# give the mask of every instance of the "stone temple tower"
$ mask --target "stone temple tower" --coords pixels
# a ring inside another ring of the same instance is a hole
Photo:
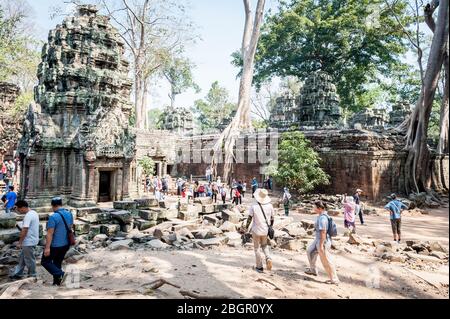
[[[77,207],[93,205],[100,201],[122,200],[129,198],[130,167],[135,155],[135,136],[128,124],[132,106],[130,102],[131,81],[127,77],[129,64],[124,57],[124,44],[107,17],[98,14],[95,5],[79,6],[76,16],[67,18],[53,30],[49,32],[48,43],[44,45],[42,52],[42,61],[39,65],[37,75],[39,83],[35,88],[35,104],[30,105],[23,127],[23,136],[20,141],[19,148],[22,175],[20,196],[30,201],[33,207],[49,206],[50,197],[61,196],[69,205]]]

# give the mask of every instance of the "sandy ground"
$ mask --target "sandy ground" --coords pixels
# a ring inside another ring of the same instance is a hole
[[[327,278],[319,262],[319,277],[311,277],[303,273],[307,263],[305,252],[296,252],[278,249],[272,251],[274,266],[273,271],[260,274],[253,271],[254,257],[252,246],[248,244],[244,247],[235,248],[224,246],[204,250],[178,251],[154,251],[141,248],[133,250],[110,251],[106,248],[93,251],[75,264],[65,267],[75,267],[80,273],[79,288],[51,286],[51,277],[39,266],[39,282],[32,284],[26,284],[14,294],[14,298],[183,298],[179,290],[186,290],[205,296],[219,296],[233,298],[368,298],[372,299],[387,298],[448,298],[449,267],[447,263],[425,271],[411,270],[400,263],[387,263],[357,249],[334,252],[333,256],[341,282],[339,286],[324,284]],[[403,216],[403,239],[436,240],[449,247],[449,216],[448,207],[436,210],[430,210],[429,215],[415,216]],[[391,240],[390,224],[387,215],[366,217],[367,226],[359,228],[357,232],[384,240]],[[144,284],[163,278],[181,288],[165,285],[155,290],[147,290]],[[314,219],[314,215],[301,215],[293,212],[292,216],[295,220]],[[334,217],[342,234],[342,217]]]

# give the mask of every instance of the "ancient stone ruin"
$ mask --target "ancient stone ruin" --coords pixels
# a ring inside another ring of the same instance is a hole
[[[339,126],[341,115],[341,111],[339,105],[340,100],[335,86],[332,82],[331,76],[321,71],[317,71],[307,78],[298,98],[299,116],[300,126],[305,127],[335,127]]]
[[[167,106],[164,110],[160,118],[161,126],[162,130],[167,130],[174,133],[185,135],[191,135],[194,129],[193,122],[193,114],[188,109],[182,108]]]
[[[295,96],[289,93],[287,93],[282,96],[276,99],[275,106],[271,112],[269,121],[272,128],[276,128],[283,131],[288,129],[293,126],[298,126],[298,108],[296,104]]]
[[[39,65],[37,75],[39,83],[35,88],[35,104],[31,105],[27,113],[19,146],[22,176],[21,185],[21,196],[26,198],[35,207],[41,207],[49,204],[50,198],[56,195],[62,196],[71,206],[89,206],[103,200],[120,200],[129,198],[130,167],[135,155],[135,136],[128,124],[132,106],[129,97],[132,84],[127,76],[129,63],[124,58],[124,44],[116,30],[110,25],[108,17],[98,15],[96,7],[89,6],[79,6],[77,16],[67,18],[53,30],[49,32],[48,43],[44,45],[42,52],[42,61]]]
[[[400,124],[411,114],[412,110],[411,106],[406,102],[398,102],[392,106],[392,110],[389,114],[389,124],[394,127],[399,125]]]
[[[19,115],[14,113],[13,109],[17,98],[20,94],[20,88],[14,84],[4,82],[0,82],[0,155],[0,159],[4,159],[8,160],[12,159],[14,151],[16,148],[18,137],[21,132],[20,120]]]
[[[366,109],[359,112],[354,115],[351,121],[351,127],[355,127],[359,124],[362,128],[369,129],[384,129],[388,122],[388,115],[385,109]]]

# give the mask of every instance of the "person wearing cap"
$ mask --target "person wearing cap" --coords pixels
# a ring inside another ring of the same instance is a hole
[[[70,247],[69,236],[67,229],[72,229],[73,225],[73,217],[71,213],[62,207],[62,199],[59,197],[54,197],[51,202],[52,209],[54,213],[49,217],[47,224],[47,231],[45,249],[42,257],[41,264],[53,277],[53,285],[60,286],[63,282],[65,273],[62,269],[62,263],[66,254]]]
[[[263,189],[257,189],[254,194],[254,197],[256,201],[249,209],[249,216],[245,228],[241,229],[241,233],[245,233],[252,222],[251,232],[253,241],[256,260],[256,271],[260,272],[264,271],[262,259],[260,252],[261,248],[266,258],[266,266],[269,271],[272,269],[272,260],[268,245],[268,237],[269,225],[273,226],[274,220],[274,210],[267,190]]]
[[[361,206],[360,195],[364,192],[360,189],[357,189],[354,195],[353,196],[355,204],[355,215],[358,215],[360,220],[361,225],[365,225],[363,217],[363,209],[362,211]]]
[[[390,215],[390,219],[393,233],[394,241],[396,241],[400,244],[401,238],[401,213],[403,209],[407,209],[408,208],[405,204],[400,201],[396,199],[396,194],[391,194],[389,198],[392,200],[384,207],[384,208],[389,211]]]

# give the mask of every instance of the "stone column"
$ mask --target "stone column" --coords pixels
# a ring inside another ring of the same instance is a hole
[[[122,185],[122,199],[125,200],[129,200],[129,191],[130,171],[130,161],[125,159],[123,169],[123,173],[122,180],[123,178]]]
[[[95,162],[87,162],[87,198],[92,201],[97,202],[95,176]]]
[[[29,168],[28,172],[28,176],[24,176],[24,180],[28,178],[28,182],[23,184],[28,186],[27,197],[33,197],[35,196],[36,184],[36,159],[32,158],[28,158],[30,159],[27,159]]]
[[[123,171],[122,169],[118,169],[115,173],[114,176],[114,180],[115,186],[114,184],[115,192],[115,201],[118,201],[122,199],[122,193],[123,175]]]
[[[159,177],[162,177],[162,162],[158,162],[158,173],[157,173]]]
[[[163,176],[167,175],[168,174],[167,169],[167,162],[163,162]]]

